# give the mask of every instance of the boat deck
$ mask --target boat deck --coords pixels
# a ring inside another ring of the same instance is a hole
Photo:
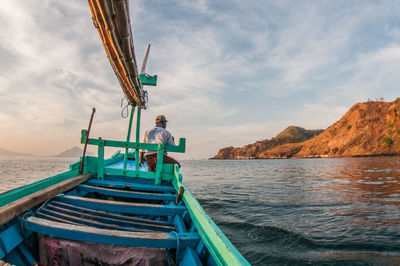
[[[38,261],[50,265],[54,264],[53,259],[70,264],[81,265],[87,262],[92,265],[137,265],[249,265],[207,214],[184,184],[178,166],[163,164],[160,182],[156,185],[157,175],[147,171],[146,166],[141,167],[140,171],[135,171],[135,162],[130,155],[125,169],[123,154],[117,154],[106,161],[88,156],[86,174],[78,175],[79,162],[72,164],[69,171],[16,189],[0,195],[0,259],[18,265],[31,265]],[[177,191],[181,191],[182,199],[177,201]],[[141,177],[132,177],[138,174]]]
[[[188,260],[195,265],[214,264],[192,222],[183,200],[176,204],[176,192],[170,182],[165,182],[161,185],[154,185],[154,181],[137,178],[131,178],[112,176],[107,176],[103,181],[93,177],[67,193],[58,195],[44,204],[35,211],[34,215],[25,219],[25,225],[26,229],[48,236],[64,239],[127,246],[161,248],[174,249],[173,254],[178,250],[185,253],[182,258],[183,261]]]

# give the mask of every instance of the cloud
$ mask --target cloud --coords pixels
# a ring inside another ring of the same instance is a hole
[[[170,121],[169,127],[175,136],[188,136],[188,158],[207,158],[223,146],[242,145],[274,136],[290,124],[313,128],[324,128],[341,117],[350,106],[356,102],[382,96],[389,100],[398,97],[400,49],[399,44],[399,3],[387,1],[378,4],[372,1],[352,2],[345,1],[296,3],[292,1],[209,1],[205,0],[157,2],[139,0],[130,3],[137,61],[141,62],[145,46],[149,41],[152,45],[146,72],[159,75],[158,87],[147,87],[150,97],[149,108],[142,113],[143,132],[153,125],[154,116],[165,113]],[[0,103],[0,147],[34,153],[38,150],[43,154],[53,154],[77,144],[81,127],[86,127],[92,106],[97,108],[92,135],[115,139],[125,139],[128,121],[120,117],[120,103],[122,93],[93,24],[87,3],[80,1],[25,1],[19,0],[0,5]]]

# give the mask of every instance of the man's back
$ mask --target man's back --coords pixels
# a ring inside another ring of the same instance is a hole
[[[147,130],[143,138],[144,143],[156,144],[175,145],[174,140],[171,133],[165,129],[167,125],[167,121],[165,115],[158,115],[155,120],[156,125],[153,129]],[[148,167],[148,171],[156,171],[157,160],[158,154],[157,156],[157,151],[146,151],[146,160]],[[180,163],[176,160],[166,155],[167,153],[165,151],[163,158],[163,163],[168,164],[177,164],[180,168]],[[140,154],[140,159],[139,164],[141,165],[144,161],[144,153],[143,150]]]
[[[147,130],[144,136],[143,141],[145,143],[158,144],[175,145],[172,135],[170,132],[162,127],[157,126],[153,128],[148,130]],[[145,154],[149,155],[151,154],[158,153],[155,151],[149,151]]]

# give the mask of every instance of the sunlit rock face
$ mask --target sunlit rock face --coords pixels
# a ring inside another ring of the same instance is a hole
[[[252,159],[285,158],[326,157],[359,156],[396,155],[400,155],[400,97],[393,102],[373,101],[369,101],[353,105],[347,113],[338,121],[325,130],[308,130],[298,127],[289,127],[272,139],[261,141],[238,148],[230,147],[221,149],[213,159]]]
[[[217,155],[211,159],[258,159],[263,152],[288,143],[295,143],[302,142],[311,138],[321,133],[324,130],[307,130],[301,127],[290,126],[275,137],[244,146],[240,148],[228,147],[220,149]]]

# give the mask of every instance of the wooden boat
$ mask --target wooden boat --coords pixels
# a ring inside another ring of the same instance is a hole
[[[88,129],[81,132],[81,144],[97,146],[98,156],[83,156],[64,173],[0,194],[0,265],[31,265],[38,263],[45,265],[248,265],[247,261],[238,251],[206,213],[183,182],[178,165],[164,164],[162,159],[165,151],[185,153],[185,139],[180,139],[178,146],[168,146],[161,144],[139,143],[140,111],[146,107],[144,85],[156,85],[154,76],[137,74],[132,37],[124,44],[123,40],[127,39],[123,33],[130,33],[127,1],[123,0],[113,1],[101,1],[89,0],[95,23],[98,28],[108,55],[128,101],[132,106],[127,137],[126,141],[107,140],[100,138],[89,138],[90,123]],[[138,158],[139,150],[152,150],[158,153],[156,172],[148,172],[146,164],[140,166]],[[125,152],[119,152],[107,159],[103,158],[106,147],[124,148]],[[135,106],[136,108],[136,141],[130,141],[130,134]],[[125,31],[118,29],[125,26]]]

